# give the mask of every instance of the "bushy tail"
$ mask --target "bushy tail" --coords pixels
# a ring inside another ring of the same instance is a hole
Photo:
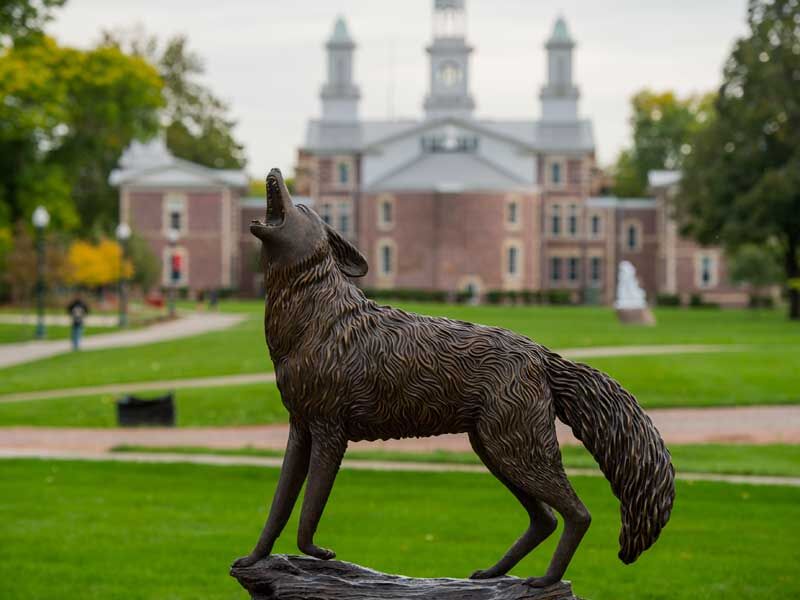
[[[567,360],[543,348],[548,381],[554,397],[555,411],[559,419],[571,427],[574,434],[585,446],[595,458],[621,504],[620,559],[627,564],[634,562],[640,554],[654,543],[669,519],[674,499],[674,470],[669,452],[650,418],[646,415],[633,396],[610,377],[588,366]]]

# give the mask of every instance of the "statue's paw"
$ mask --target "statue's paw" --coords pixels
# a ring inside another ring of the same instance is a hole
[[[475,580],[491,579],[500,576],[491,569],[478,570],[471,574],[469,578]]]
[[[315,544],[307,544],[309,545],[300,546],[299,549],[304,553],[315,558],[322,560],[329,560],[335,558],[336,555],[334,551],[314,545]]]
[[[266,556],[262,556],[252,553],[248,555],[240,558],[239,558],[232,563],[232,568],[243,568],[251,566]]]
[[[535,577],[531,577],[526,580],[526,584],[532,587],[539,588],[543,588],[551,585],[559,581],[560,578],[558,577],[546,575],[547,576]]]

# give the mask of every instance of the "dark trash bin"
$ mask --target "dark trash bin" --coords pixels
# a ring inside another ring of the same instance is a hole
[[[123,397],[116,402],[117,409],[118,425],[126,427],[135,426],[175,426],[174,393],[170,391],[167,395],[152,399],[146,399],[129,395]]]

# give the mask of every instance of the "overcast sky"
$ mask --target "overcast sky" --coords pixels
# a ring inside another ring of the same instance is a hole
[[[48,29],[61,43],[86,47],[98,41],[100,29],[139,26],[161,37],[181,33],[188,35],[191,48],[205,60],[207,84],[230,104],[233,117],[237,120],[236,137],[245,144],[250,174],[261,177],[274,165],[292,173],[297,146],[303,141],[306,120],[320,113],[318,93],[324,77],[324,44],[337,14],[343,14],[356,41],[355,77],[362,90],[361,115],[366,118],[418,117],[427,88],[428,64],[424,48],[430,40],[432,0],[223,0],[69,0]],[[536,118],[539,114],[538,92],[545,75],[544,43],[558,14],[563,14],[576,41],[575,78],[581,90],[580,114],[593,119],[598,157],[602,165],[610,164],[629,140],[629,97],[641,88],[672,89],[682,94],[713,89],[719,84],[721,67],[736,37],[745,33],[746,0],[467,0],[468,40],[475,48],[471,64],[471,89],[477,104],[476,116],[488,118]]]

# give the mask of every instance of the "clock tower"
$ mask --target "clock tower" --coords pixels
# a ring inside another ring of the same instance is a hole
[[[436,118],[444,116],[470,117],[476,104],[469,91],[469,56],[474,49],[466,43],[465,35],[466,25],[465,0],[434,0],[433,29],[433,42],[426,48],[430,58],[430,77],[429,92],[424,102],[424,107],[427,118]]]

